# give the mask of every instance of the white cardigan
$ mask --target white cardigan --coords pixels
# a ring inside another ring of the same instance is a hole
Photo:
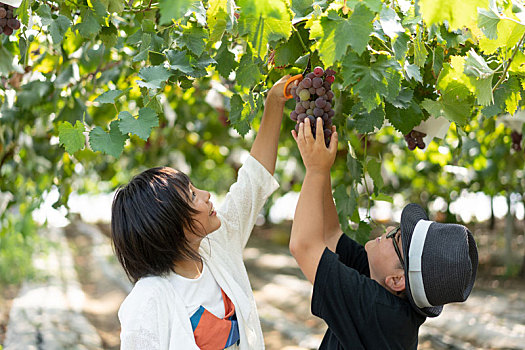
[[[254,158],[250,156],[239,171],[237,182],[232,185],[222,205],[216,212],[221,220],[221,227],[202,240],[199,252],[207,262],[211,272],[219,285],[234,303],[239,324],[240,338],[239,349],[254,350],[264,349],[264,341],[256,306],[248,276],[243,261],[242,252],[248,240],[258,215],[267,199],[279,186],[274,177]],[[170,282],[172,275],[164,277],[146,277],[139,280],[121,305],[118,314],[121,325],[121,349],[132,350],[183,350],[197,349],[189,317],[182,299]]]

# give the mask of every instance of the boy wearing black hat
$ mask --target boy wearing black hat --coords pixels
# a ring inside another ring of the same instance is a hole
[[[417,349],[419,327],[427,318],[440,315],[444,304],[465,301],[472,289],[478,265],[477,248],[472,235],[466,226],[431,222],[423,209],[415,204],[409,204],[403,209],[400,226],[388,228],[386,233],[362,246],[342,233],[331,193],[330,168],[334,161],[337,148],[337,134],[334,130],[329,147],[325,147],[321,119],[318,118],[316,140],[312,135],[309,121],[300,124],[299,132],[291,131],[297,143],[306,168],[306,173],[295,214],[290,241],[290,249],[304,274],[313,284],[312,313],[325,321],[329,327],[319,349]]]

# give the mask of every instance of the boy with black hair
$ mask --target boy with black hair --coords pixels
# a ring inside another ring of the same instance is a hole
[[[291,234],[290,249],[307,279],[313,284],[312,313],[325,321],[329,327],[319,349],[417,349],[419,328],[426,318],[439,316],[445,303],[465,301],[472,289],[476,275],[478,260],[476,244],[471,233],[465,226],[432,222],[421,207],[415,204],[409,204],[403,209],[400,226],[388,228],[386,233],[362,246],[345,235],[341,230],[332,196],[330,180],[330,168],[334,162],[337,149],[337,134],[334,127],[329,148],[325,146],[321,122],[319,117],[316,139],[313,138],[309,121],[300,124],[298,133],[291,131],[297,143],[306,168],[306,173],[296,210]]]

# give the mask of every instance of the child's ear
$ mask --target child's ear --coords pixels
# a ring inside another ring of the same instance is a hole
[[[405,289],[405,277],[404,273],[397,273],[399,274],[395,274],[387,276],[385,280],[385,283],[389,289],[395,292],[403,292]]]

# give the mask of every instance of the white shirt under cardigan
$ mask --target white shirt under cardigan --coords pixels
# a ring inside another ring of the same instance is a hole
[[[267,199],[279,186],[273,176],[254,158],[250,156],[239,170],[237,182],[232,185],[221,207],[217,209],[217,214],[221,221],[221,227],[202,240],[199,251],[217,282],[234,304],[239,326],[240,337],[239,350],[255,350],[264,349],[264,341],[257,310],[251,287],[243,260],[242,252],[248,240],[258,215]],[[118,314],[121,325],[121,349],[128,350],[188,350],[197,349],[190,320],[183,299],[170,283],[173,275],[164,277],[154,276],[140,279],[121,305]]]

